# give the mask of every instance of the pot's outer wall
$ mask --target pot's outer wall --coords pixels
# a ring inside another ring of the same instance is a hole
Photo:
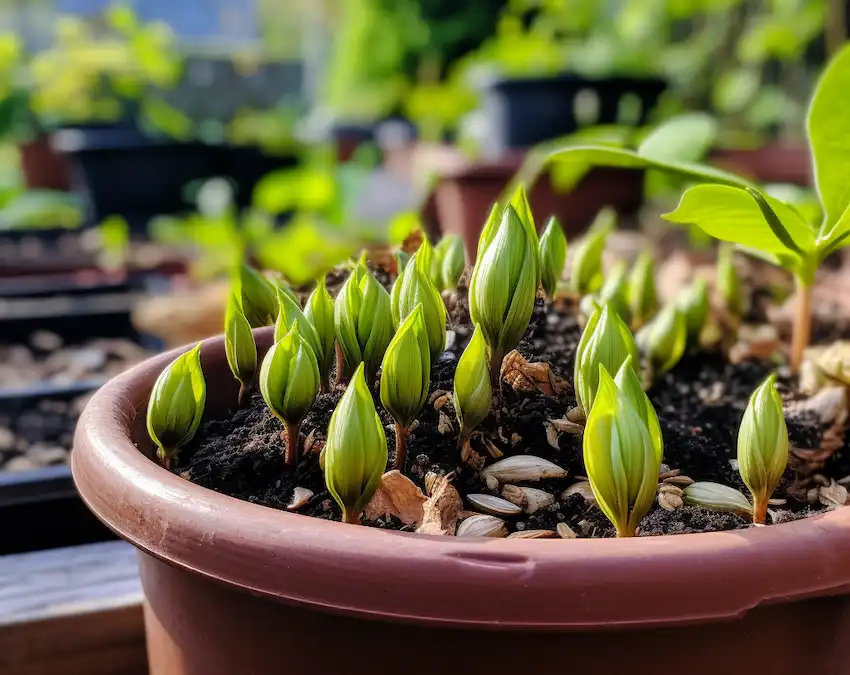
[[[152,449],[144,431],[144,408],[155,377],[182,349],[149,360],[106,385],[93,397],[78,426],[71,462],[76,484],[89,506],[108,526],[141,549],[143,582],[151,604],[148,614],[156,675],[273,672],[300,662],[326,666],[325,672],[431,672],[448,667],[454,657],[489,665],[485,671],[496,675],[552,659],[564,667],[594,654],[611,668],[625,658],[631,673],[656,672],[682,657],[690,674],[742,672],[758,662],[760,672],[789,675],[823,657],[831,663],[815,671],[821,675],[850,672],[833,660],[840,645],[850,643],[850,551],[850,508],[801,521],[743,531],[619,540],[526,540],[426,537],[313,519],[244,502],[194,485],[151,462]],[[208,384],[208,413],[216,416],[236,401],[237,389],[227,368],[222,337],[207,340],[201,355]],[[449,628],[551,631],[579,634],[558,637],[515,637],[495,648],[494,638]],[[400,629],[354,621],[350,617],[409,622],[420,627]],[[178,655],[181,667],[159,666],[159,648]],[[350,646],[369,660],[338,665]],[[653,651],[653,670],[635,670],[646,649]],[[255,333],[261,351],[269,348],[271,328]],[[406,650],[404,666],[391,660],[397,645]],[[322,635],[306,628],[322,624],[335,632]],[[233,671],[231,657],[252,665]],[[732,652],[737,660],[735,671],[725,668]],[[663,627],[674,629],[632,632],[626,629]],[[692,645],[698,654],[692,662],[686,650]],[[523,651],[513,663],[510,649]],[[375,654],[387,649],[387,663]]]

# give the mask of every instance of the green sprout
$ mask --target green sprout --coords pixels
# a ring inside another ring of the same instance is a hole
[[[408,264],[410,259],[410,255],[405,251],[400,249],[394,252],[394,257],[396,262],[397,270],[397,275],[401,275],[404,271]]]
[[[259,380],[259,387],[264,400],[271,411],[284,425],[285,461],[288,466],[295,467],[299,462],[300,428],[304,417],[312,406],[319,391],[320,379],[318,364],[315,353],[301,333],[302,322],[296,319],[288,333],[275,343],[266,354],[261,365]]]
[[[773,374],[755,390],[750,399],[744,414],[738,434],[737,454],[740,475],[753,497],[753,522],[761,524],[765,523],[769,499],[778,486],[787,466],[788,458],[789,439],[781,401],[775,387],[776,376]]]
[[[432,278],[440,291],[456,289],[464,270],[465,262],[465,255],[463,241],[456,235],[450,234],[443,237],[434,249],[434,258],[432,264]]]
[[[272,325],[278,315],[278,292],[279,290],[298,302],[291,290],[283,284],[277,284],[256,270],[242,263],[239,269],[237,293],[241,303],[242,311],[252,328]]]
[[[461,449],[472,432],[487,416],[492,405],[493,393],[488,371],[487,347],[482,330],[476,324],[472,337],[458,361],[454,376],[454,403],[460,430],[458,444]]]
[[[709,304],[708,291],[708,285],[705,279],[698,278],[694,280],[688,288],[678,297],[678,305],[685,318],[687,329],[687,339],[689,344],[697,347],[708,317]]]
[[[398,327],[417,306],[421,304],[429,342],[432,361],[436,361],[445,349],[447,312],[442,297],[430,277],[430,272],[434,250],[425,239],[421,246],[412,257],[410,263],[399,276],[393,286],[391,297],[391,312],[394,326]]]
[[[604,283],[598,294],[598,304],[608,304],[622,318],[624,322],[628,322],[629,318],[628,295],[627,266],[626,261],[619,261],[609,272],[606,276]]]
[[[660,462],[663,457],[663,443],[661,429],[657,414],[643,388],[632,361],[633,356],[629,355],[617,371],[614,381],[620,391],[629,401],[636,412],[647,428],[653,448]]]
[[[603,284],[602,256],[609,233],[616,227],[616,213],[613,209],[606,207],[600,211],[584,236],[575,244],[569,282],[569,288],[572,292],[581,296],[597,292]]]
[[[330,374],[334,358],[335,348],[334,300],[327,289],[324,275],[318,281],[317,285],[308,298],[304,310],[304,316],[315,328],[320,344],[320,350],[317,354],[321,377],[321,390],[327,393],[330,389]]]
[[[395,420],[396,448],[394,467],[403,471],[407,440],[411,426],[421,411],[427,398],[430,384],[431,355],[422,304],[418,304],[401,324],[389,345],[383,358],[380,385],[380,398],[382,404]]]
[[[355,267],[338,294],[334,309],[334,320],[337,340],[342,350],[344,368],[351,373],[361,362],[365,364],[365,375],[368,382],[374,383],[376,374],[393,334],[393,322],[390,296],[384,288],[366,268],[365,262],[361,260]]]
[[[607,305],[596,307],[585,326],[577,348],[574,378],[577,401],[587,414],[592,410],[599,385],[599,364],[604,365],[607,371],[617,373],[625,361],[629,358],[633,369],[637,369],[639,363],[637,349],[633,336],[620,316]]]
[[[808,111],[807,130],[814,166],[815,180],[823,214],[820,222],[814,221],[793,205],[748,186],[720,185],[700,185],[690,188],[684,193],[676,210],[664,216],[667,220],[696,225],[715,238],[737,244],[748,252],[793,273],[797,288],[797,304],[790,358],[791,371],[798,372],[811,337],[812,287],[819,266],[828,255],[850,244],[850,192],[847,188],[847,172],[850,166],[850,126],[844,116],[835,112],[842,109],[850,84],[850,46],[843,48],[827,66],[816,88]]]
[[[557,283],[563,272],[566,259],[567,247],[567,240],[562,226],[556,217],[551,216],[539,241],[539,252],[541,271],[541,281],[545,295],[551,300],[555,294]]]
[[[509,204],[502,213],[500,221],[494,209],[479,239],[478,256],[471,275],[469,290],[469,306],[472,323],[479,326],[490,351],[490,377],[492,390],[498,393],[501,365],[505,354],[517,345],[528,327],[533,310],[539,279],[538,238],[528,218],[522,219],[513,205]]]
[[[274,329],[274,341],[278,342],[290,331],[297,321],[300,332],[318,359],[323,353],[323,344],[315,327],[311,321],[307,319],[298,302],[284,293],[282,289],[278,287],[277,296],[279,310]]]
[[[632,328],[637,330],[647,323],[659,310],[659,303],[656,291],[654,277],[654,263],[652,255],[649,251],[644,251],[637,259],[629,276],[628,289],[628,300],[630,311]]]
[[[650,509],[655,499],[661,458],[651,438],[648,428],[625,394],[619,389],[603,364],[598,365],[599,388],[583,434],[583,458],[588,479],[599,507],[615,527],[619,538],[635,536],[637,528]]]
[[[742,492],[734,488],[714,482],[703,481],[693,483],[683,489],[683,501],[688,504],[720,512],[733,513],[749,518],[753,517],[753,506]]]
[[[388,455],[385,433],[364,376],[365,363],[361,362],[333,413],[329,424],[324,452],[324,466],[325,482],[329,492],[342,509],[344,522],[355,524],[360,522],[360,515],[377,490],[386,467]]]
[[[732,246],[727,244],[721,244],[718,253],[716,272],[716,290],[722,305],[729,317],[739,322],[744,318],[747,304],[741,280],[734,263],[734,250]]]
[[[250,324],[243,314],[237,298],[231,295],[228,301],[225,317],[225,350],[228,364],[235,378],[240,384],[238,399],[238,404],[241,408],[246,405],[253,386],[257,371],[257,350]]]
[[[684,354],[687,344],[687,323],[685,315],[675,304],[668,304],[647,324],[636,334],[636,341],[641,350],[648,358],[652,366],[654,376],[661,375],[667,372],[677,365]]]
[[[146,418],[148,434],[157,447],[157,456],[166,468],[170,470],[173,456],[193,438],[201,422],[206,400],[206,384],[202,368],[200,354],[201,342],[192,349],[173,360],[158,376],[151,391]]]

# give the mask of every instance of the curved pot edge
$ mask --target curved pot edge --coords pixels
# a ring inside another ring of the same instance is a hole
[[[340,613],[448,625],[575,629],[673,624],[733,618],[763,604],[846,592],[850,586],[850,509],[841,509],[801,521],[741,531],[650,537],[628,540],[541,540],[473,539],[416,535],[347,525],[269,509],[205,489],[162,469],[144,455],[131,439],[133,425],[138,426],[154,378],[184,347],[146,361],[104,386],[88,404],[76,430],[72,466],[75,483],[92,511],[120,536],[159,559],[235,587],[281,600]],[[213,380],[227,370],[221,336],[206,341],[203,351],[204,369]],[[257,331],[258,346],[268,347],[271,329]],[[660,596],[677,597],[677,603],[658,603]]]

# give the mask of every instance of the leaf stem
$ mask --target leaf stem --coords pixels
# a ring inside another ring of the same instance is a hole
[[[490,371],[490,382],[493,395],[497,400],[501,400],[501,368],[504,357],[504,351],[500,348],[493,348],[491,352]]]
[[[335,346],[336,354],[336,385],[340,385],[344,382],[345,374],[345,360],[342,348],[339,342],[336,342]]]
[[[253,385],[249,383],[250,384],[240,384],[237,402],[238,408],[243,408],[247,406],[250,401],[250,397],[252,393],[253,389]]]
[[[804,353],[809,344],[811,337],[812,307],[812,284],[803,283],[798,279],[796,285],[796,307],[793,328],[792,343],[790,357],[790,367],[793,374],[798,372],[803,360]]]
[[[283,433],[285,445],[285,462],[287,466],[293,467],[297,466],[299,459],[300,432],[301,420],[297,422],[293,423],[284,422],[284,431]]]
[[[766,519],[768,506],[768,499],[760,499],[756,498],[754,501],[753,518],[753,522],[756,524],[760,524],[764,525],[766,523]]]
[[[354,512],[344,509],[343,512],[343,522],[349,524],[357,525],[361,525],[360,513]]]
[[[394,468],[400,471],[404,470],[406,456],[407,442],[410,432],[409,427],[404,427],[396,423],[395,426],[396,444],[396,448],[394,460]]]

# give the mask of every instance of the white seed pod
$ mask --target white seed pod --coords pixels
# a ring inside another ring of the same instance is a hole
[[[520,507],[527,514],[531,514],[554,503],[555,496],[545,491],[534,488],[505,485],[502,490],[502,496],[507,500]]]
[[[522,481],[536,481],[548,478],[556,478],[566,476],[568,472],[564,469],[549,461],[541,458],[529,455],[516,455],[498,461],[482,470],[481,474],[485,481],[492,478],[500,482],[511,483]]]
[[[306,488],[300,487],[296,487],[293,492],[292,498],[286,506],[286,510],[296,510],[308,503],[310,499],[314,496],[314,492]]]
[[[685,503],[716,511],[734,513],[748,517],[752,516],[752,505],[745,495],[738,490],[722,484],[705,481],[700,481],[685,487],[683,491],[683,498]]]
[[[557,524],[556,529],[557,534],[564,539],[574,539],[578,538],[577,533],[567,524],[562,522]]]
[[[506,538],[523,539],[531,539],[552,538],[556,536],[556,532],[552,530],[538,529],[533,530],[526,530],[513,532]]]
[[[456,536],[461,537],[484,537],[503,538],[507,536],[508,532],[503,519],[489,515],[473,515],[463,520],[457,528]]]
[[[522,513],[522,508],[515,504],[499,497],[485,494],[468,494],[467,499],[472,506],[478,510],[491,515],[504,516],[512,516]]]

